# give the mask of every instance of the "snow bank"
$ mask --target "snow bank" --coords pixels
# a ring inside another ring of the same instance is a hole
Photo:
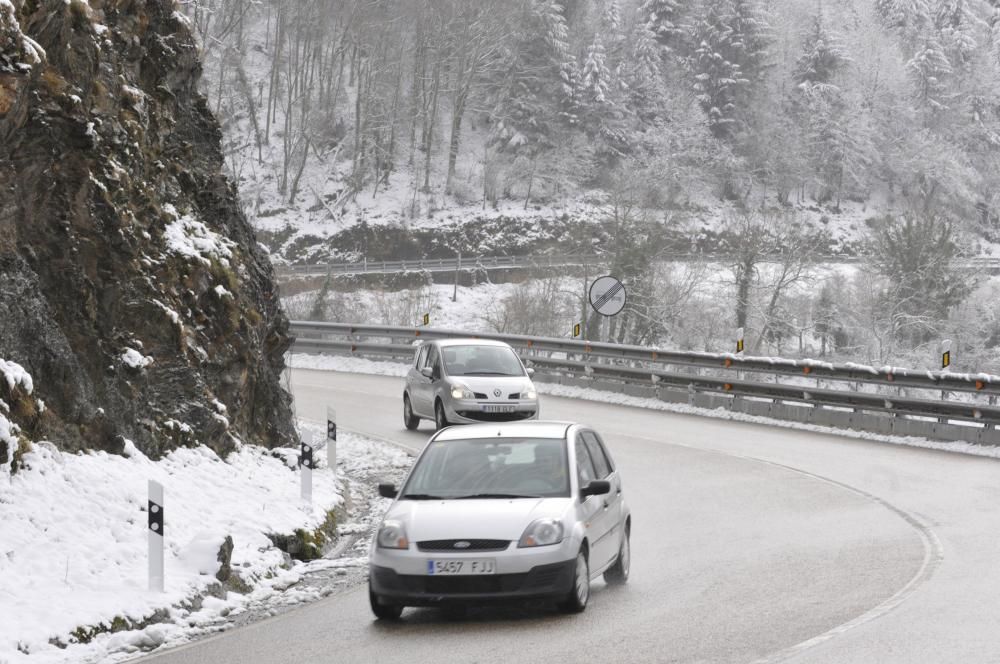
[[[0,662],[81,660],[72,651],[131,649],[180,639],[187,627],[209,621],[247,601],[245,597],[231,593],[223,600],[208,600],[198,613],[179,608],[179,603],[211,585],[218,567],[216,556],[226,534],[234,539],[232,566],[244,579],[257,585],[256,593],[296,582],[299,572],[283,569],[285,555],[274,547],[265,533],[289,533],[298,528],[315,528],[326,518],[326,510],[341,504],[341,492],[330,471],[313,473],[313,505],[308,507],[300,501],[299,475],[265,449],[246,446],[224,461],[208,448],[178,449],[155,463],[129,444],[127,457],[96,453],[70,455],[42,442],[24,456],[25,467],[0,483],[0,598]],[[165,486],[166,592],[162,594],[147,591],[147,482],[151,478]],[[159,610],[166,611],[177,624],[157,624],[143,630],[101,636],[91,645],[62,650],[48,643],[51,638],[67,642],[77,627],[111,623],[118,616],[137,622]],[[9,423],[0,415],[0,436],[10,436]],[[325,453],[317,455],[321,468],[325,466]]]

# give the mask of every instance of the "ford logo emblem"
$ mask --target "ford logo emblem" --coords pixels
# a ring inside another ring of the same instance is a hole
[[[467,541],[458,541],[453,544],[454,548],[461,549],[465,549],[470,547],[471,543]]]
[[[502,393],[500,389],[495,389],[493,392],[494,396],[496,397],[500,397]]]

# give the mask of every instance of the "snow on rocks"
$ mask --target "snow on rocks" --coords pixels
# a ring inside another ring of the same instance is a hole
[[[9,389],[13,389],[18,386],[27,394],[32,394],[33,390],[33,382],[29,373],[19,364],[0,358],[0,373],[6,381]]]
[[[208,266],[214,259],[227,267],[231,258],[235,243],[209,229],[205,224],[188,215],[180,215],[174,206],[167,204],[164,209],[174,220],[163,229],[168,250],[172,253],[184,256]]]
[[[139,370],[143,369],[153,363],[153,358],[149,356],[145,356],[138,351],[132,348],[126,348],[121,357],[121,361],[126,365],[133,369]]]

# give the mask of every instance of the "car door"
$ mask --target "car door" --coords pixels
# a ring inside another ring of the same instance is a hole
[[[587,531],[590,548],[589,562],[591,571],[603,568],[617,552],[618,542],[611,537],[614,522],[607,505],[608,495],[592,495],[585,498],[582,504],[584,520],[587,524]],[[575,441],[575,449],[577,477],[580,488],[585,487],[590,481],[599,479],[586,442],[577,434]]]
[[[621,479],[600,437],[594,431],[583,431],[580,435],[590,454],[598,478],[608,481],[611,486],[610,493],[604,496],[611,527],[608,539],[614,544],[611,555],[612,559],[617,555],[623,527],[623,501]]]
[[[427,418],[433,418],[432,395],[432,380],[421,373],[421,369],[431,365],[431,357],[437,352],[434,344],[426,344],[418,355],[415,367],[407,375],[413,378],[409,383],[412,409],[420,416]]]

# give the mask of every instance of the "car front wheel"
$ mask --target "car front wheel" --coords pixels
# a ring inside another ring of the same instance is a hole
[[[621,542],[618,557],[615,563],[605,571],[604,578],[607,583],[613,585],[622,585],[626,583],[628,579],[630,570],[630,532],[626,530]]]
[[[435,423],[437,431],[450,425],[449,424],[445,412],[444,407],[441,401],[437,401],[435,408]]]
[[[411,430],[415,430],[419,426],[420,418],[414,415],[410,399],[408,395],[404,395],[403,416],[406,429]]]
[[[379,597],[370,588],[369,593],[370,605],[373,613],[377,619],[384,620],[396,620],[400,618],[404,606],[393,604],[386,604],[382,603]]]
[[[585,551],[581,549],[576,559],[573,587],[569,594],[564,601],[560,603],[560,609],[567,613],[580,613],[585,610],[589,599],[590,591],[589,565]]]

